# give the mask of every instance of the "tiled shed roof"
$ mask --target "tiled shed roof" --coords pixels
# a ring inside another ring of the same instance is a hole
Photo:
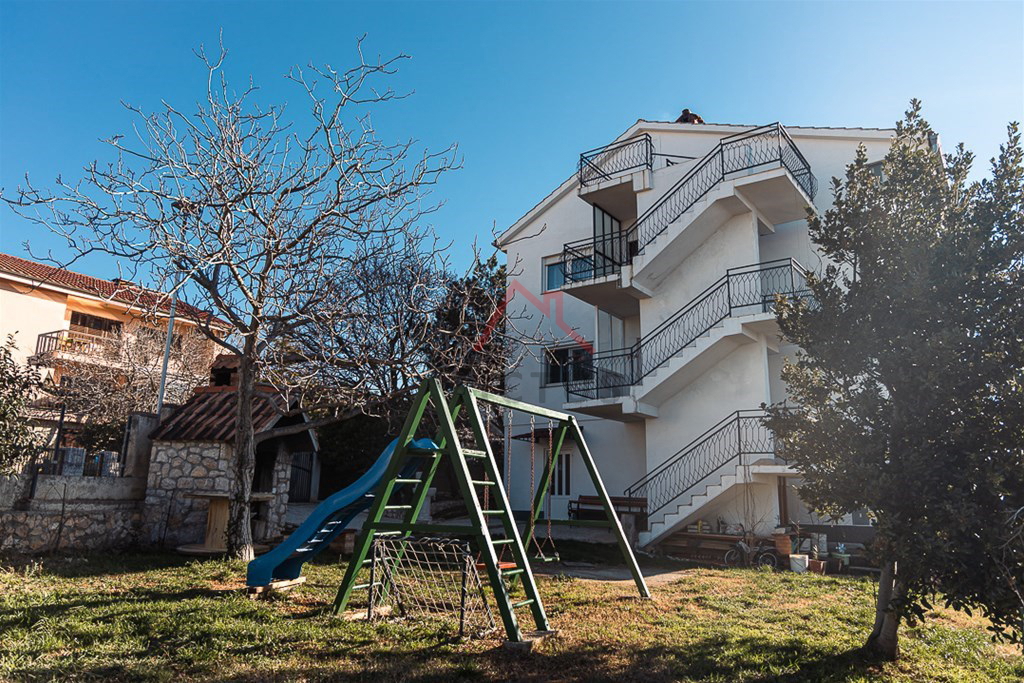
[[[151,435],[153,441],[211,441],[230,442],[234,440],[237,407],[236,386],[207,386],[197,388],[192,398],[175,410]],[[255,432],[259,432],[273,427],[281,416],[275,405],[273,393],[257,391],[253,401],[253,420]]]

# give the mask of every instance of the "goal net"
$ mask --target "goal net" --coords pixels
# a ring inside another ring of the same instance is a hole
[[[467,541],[441,538],[379,537],[373,541],[371,560],[371,581],[368,614],[369,619],[392,618],[405,618],[435,622],[439,628],[456,632],[459,637],[479,638],[495,630],[496,626],[477,568],[476,560]]]

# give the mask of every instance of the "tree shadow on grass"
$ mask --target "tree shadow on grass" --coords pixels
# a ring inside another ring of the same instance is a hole
[[[780,644],[757,638],[724,640],[715,638],[681,646],[663,645],[626,652],[611,652],[599,645],[559,650],[545,646],[539,651],[525,653],[498,647],[482,652],[459,652],[437,645],[398,652],[359,653],[355,662],[349,662],[350,671],[338,671],[330,662],[332,656],[352,656],[355,649],[335,649],[317,666],[274,670],[273,677],[261,672],[248,672],[225,678],[234,683],[253,683],[266,680],[317,680],[375,682],[406,681],[413,683],[437,683],[453,681],[520,681],[524,683],[539,683],[554,680],[566,683],[599,683],[616,681],[661,682],[706,680],[793,683],[800,681],[844,682],[865,677],[875,666],[856,650],[838,653],[809,651],[805,646],[791,643]],[[740,647],[747,656],[722,657],[726,645],[731,651]]]

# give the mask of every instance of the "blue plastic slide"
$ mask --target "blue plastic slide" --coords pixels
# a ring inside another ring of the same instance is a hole
[[[372,493],[386,472],[397,443],[397,438],[386,447],[377,460],[357,481],[321,502],[301,525],[277,547],[250,562],[247,571],[247,586],[265,586],[273,581],[295,579],[301,575],[303,564],[328,547],[332,540],[343,531],[356,515],[370,507],[373,501]],[[439,448],[431,439],[416,439],[409,444],[413,449],[434,450]],[[412,459],[410,464],[403,476],[410,476],[418,466],[418,459]]]

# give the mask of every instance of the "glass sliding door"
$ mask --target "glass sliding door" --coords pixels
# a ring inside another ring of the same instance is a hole
[[[622,236],[620,222],[595,204],[593,208],[594,256],[594,276],[599,277],[618,272],[619,266],[623,261],[624,249],[621,243]]]

